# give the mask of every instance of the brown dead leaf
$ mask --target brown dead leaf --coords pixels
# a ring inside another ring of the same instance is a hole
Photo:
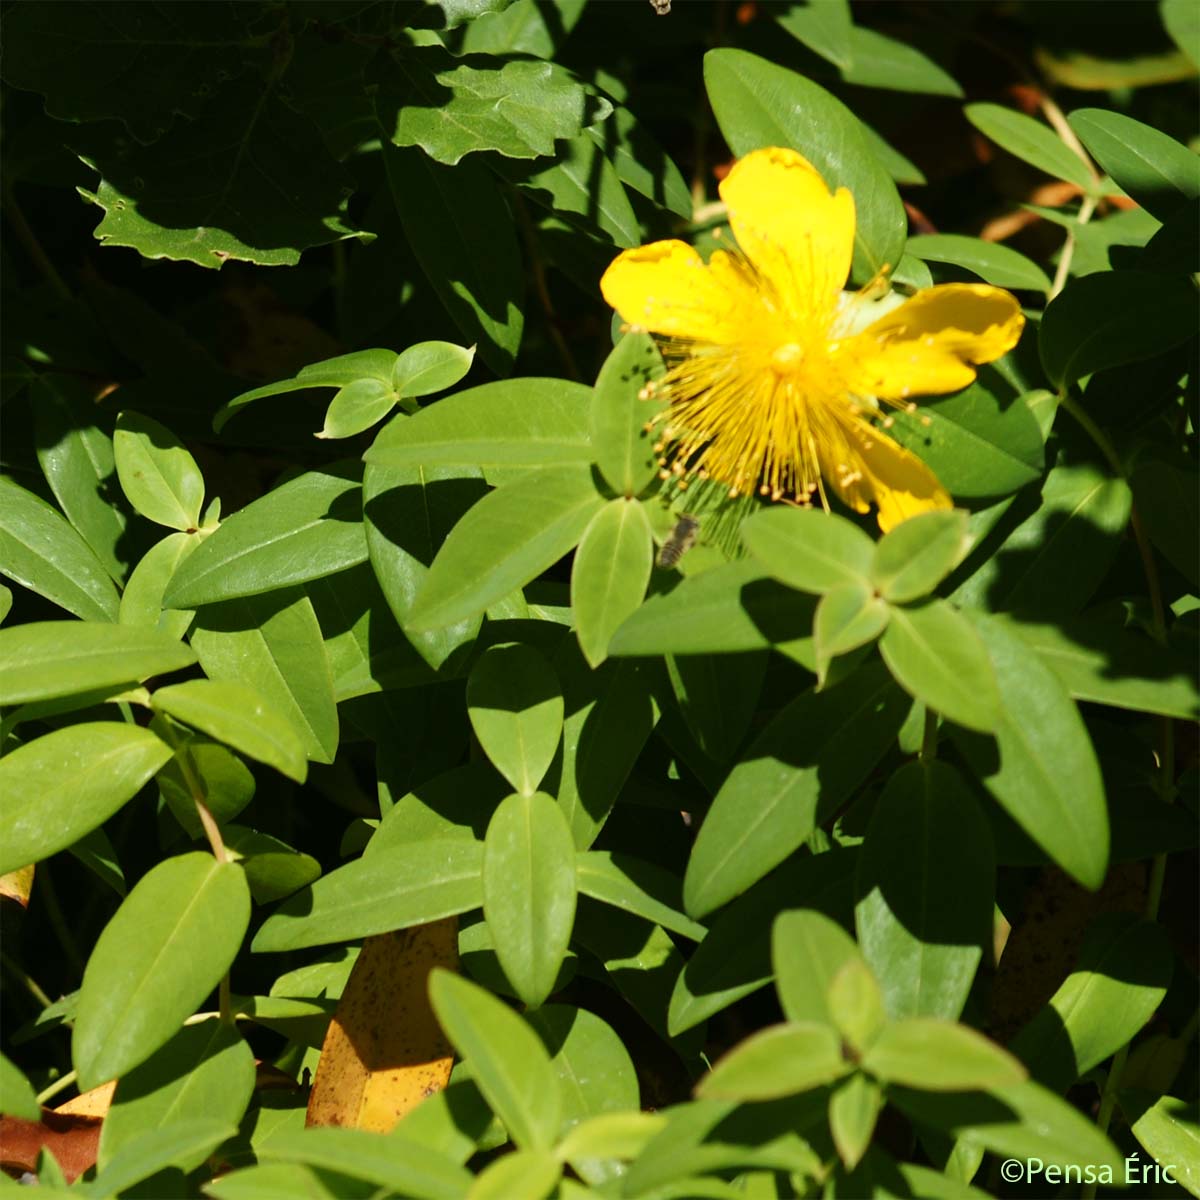
[[[42,1121],[33,1122],[7,1116],[0,1119],[0,1169],[15,1175],[35,1171],[39,1153],[43,1147],[49,1149],[61,1167],[67,1180],[72,1182],[95,1164],[102,1121],[100,1117],[43,1109]]]
[[[425,1097],[447,1086],[454,1053],[435,1018],[427,996],[428,976],[433,967],[457,968],[457,919],[452,917],[437,922],[366,939],[328,1029],[309,1100],[306,1125],[339,1125],[386,1133]]]

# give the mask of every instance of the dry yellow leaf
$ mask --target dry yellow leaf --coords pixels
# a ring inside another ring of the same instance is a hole
[[[30,864],[0,876],[0,897],[7,897],[17,902],[23,909],[28,907],[34,876],[34,865]]]
[[[340,1125],[385,1133],[426,1097],[447,1085],[454,1054],[434,1015],[426,993],[429,974],[434,967],[457,968],[457,918],[450,917],[424,926],[366,938],[327,1032],[309,1100],[306,1125]]]

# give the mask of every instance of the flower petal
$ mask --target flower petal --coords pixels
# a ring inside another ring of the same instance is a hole
[[[854,244],[855,209],[852,195],[842,187],[832,196],[820,173],[801,155],[789,149],[769,148],[752,152],[738,161],[718,188],[728,208],[731,228],[743,252],[793,316],[823,314],[832,309],[849,274]]]
[[[945,284],[922,291],[843,344],[838,357],[847,364],[848,384],[856,394],[894,400],[920,394],[942,394],[960,389],[975,380],[973,365],[991,362],[1009,351],[1018,341],[1025,322],[1017,301],[1007,291],[981,284]]]
[[[622,252],[609,266],[599,284],[605,299],[625,321],[654,333],[724,344],[736,340],[745,329],[745,321],[761,308],[761,302],[747,274],[726,251],[714,252],[707,266],[694,248],[679,240],[666,240]]]
[[[928,466],[918,457],[866,422],[858,421],[847,431],[852,449],[856,453],[855,474],[848,476],[821,463],[825,481],[847,506],[858,512],[866,512],[872,502],[878,507],[877,520],[882,531],[886,532],[910,517],[929,510],[953,508],[952,500]]]

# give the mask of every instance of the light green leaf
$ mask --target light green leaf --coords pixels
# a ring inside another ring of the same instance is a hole
[[[175,745],[175,756],[159,772],[156,780],[162,798],[186,832],[194,839],[203,838],[204,832],[196,808],[193,789],[198,789],[203,801],[220,826],[232,820],[247,806],[255,793],[255,779],[242,760],[224,746],[174,724],[169,718],[159,715],[152,720],[151,728],[166,739],[170,738]]]
[[[149,628],[170,636],[177,641],[181,640],[190,626],[195,611],[187,609],[164,610],[162,601],[167,587],[180,563],[198,547],[200,539],[197,535],[178,532],[169,534],[149,549],[131,572],[120,602],[119,623],[124,626]]]
[[[170,1167],[182,1169],[184,1164],[203,1162],[222,1144],[237,1133],[237,1124],[208,1117],[194,1117],[189,1119],[177,1121],[166,1127],[147,1130],[125,1144],[104,1169],[100,1171],[87,1187],[86,1194],[98,1198],[115,1196]]]
[[[562,1174],[562,1164],[554,1154],[547,1150],[530,1150],[518,1149],[493,1161],[478,1174],[467,1195],[467,1200],[543,1200],[554,1192]]]
[[[341,388],[332,399],[327,409],[322,429],[315,436],[322,439],[340,439],[353,436],[375,425],[387,415],[397,403],[396,393],[387,384],[374,379],[360,379]]]
[[[489,824],[484,845],[482,884],[484,914],[501,965],[510,984],[528,1007],[535,1008],[544,1002],[553,989],[568,946],[575,916],[576,894],[574,843],[563,813],[551,796],[536,792],[530,795],[512,795],[498,806]]]
[[[206,680],[195,680],[158,689],[152,699],[154,708],[223,742],[249,757],[268,764],[298,782],[303,782],[308,772],[302,739],[296,728],[254,689],[238,683]]]
[[[965,106],[964,113],[968,120],[986,136],[1019,159],[1056,178],[1076,184],[1088,194],[1098,187],[1083,159],[1067,146],[1050,128],[1031,117],[999,105],[988,103],[976,103]]]
[[[0,476],[0,572],[81,619],[93,621],[116,621],[119,610],[119,595],[104,565],[84,540],[52,506],[6,477]]]
[[[1104,879],[1109,857],[1109,825],[1103,783],[1093,747],[1078,712],[1061,682],[1028,646],[998,622],[973,613],[972,618],[992,662],[1000,696],[1000,715],[993,741],[954,733],[980,780],[1012,818],[1061,867],[1087,888],[1097,889]]]
[[[935,761],[908,764],[893,776],[876,805],[860,855],[857,885],[856,925],[862,952],[881,984],[891,1018],[920,1017],[957,1018],[963,1009],[985,946],[991,941],[995,867],[990,828],[971,792],[954,767]]]
[[[361,938],[426,923],[482,906],[481,880],[482,846],[477,842],[441,838],[382,849],[333,871],[285,901],[262,926],[251,945],[255,953],[275,952]]]
[[[779,24],[811,50],[843,71],[853,64],[852,38],[853,34],[853,18],[848,0],[811,0],[804,6],[790,5],[776,17]]]
[[[527,645],[513,644],[490,647],[478,660],[467,683],[467,709],[473,729],[489,759],[516,790],[525,796],[533,795],[553,760],[561,737],[563,717],[563,696],[558,680],[544,657]]]
[[[32,1086],[22,1071],[5,1056],[0,1055],[0,1114],[13,1116],[23,1120],[36,1122],[41,1120],[41,1110]]]
[[[632,498],[648,487],[655,478],[657,467],[653,446],[654,437],[647,427],[649,422],[663,407],[645,389],[663,375],[665,368],[654,342],[647,334],[630,332],[623,337],[606,360],[598,376],[591,408],[591,444],[596,463],[609,485],[621,496]]]
[[[1069,124],[1099,164],[1119,187],[1159,220],[1165,220],[1181,207],[1185,200],[1200,197],[1200,156],[1157,129],[1120,113],[1097,108],[1082,108],[1070,113]]]
[[[331,670],[321,632],[311,601],[305,594],[289,589],[207,605],[198,610],[190,640],[209,679],[251,686],[300,735],[308,758],[325,763],[332,762],[338,744],[339,730]]]
[[[6,705],[66,696],[79,692],[109,688],[116,690],[133,682],[183,669],[196,661],[196,654],[166,633],[96,622],[63,621],[28,622],[0,631],[0,704]]]
[[[85,970],[72,1041],[72,1054],[83,1091],[135,1068],[172,1037],[229,968],[241,944],[250,916],[250,898],[242,868],[198,852],[167,859],[152,869],[138,882],[99,937]]]
[[[954,78],[914,46],[863,26],[855,26],[850,31],[850,62],[842,67],[842,76],[846,83],[930,95],[961,97],[963,92]]]
[[[869,1146],[883,1102],[882,1090],[876,1082],[864,1074],[857,1073],[839,1085],[830,1097],[829,1114],[830,1132],[843,1163],[848,1170],[853,1170],[863,1156]]]
[[[880,641],[880,651],[895,679],[913,696],[963,727],[984,731],[995,728],[999,715],[1000,700],[991,663],[977,633],[965,617],[945,601],[933,600],[914,607],[892,606],[889,624]]]
[[[321,873],[320,863],[312,856],[298,851],[276,838],[242,826],[228,825],[223,830],[224,841],[231,858],[243,866],[252,897],[257,905],[270,903],[284,898],[317,879]]]
[[[790,1022],[764,1028],[746,1039],[716,1063],[711,1072],[697,1084],[696,1095],[702,1099],[770,1100],[813,1089],[845,1075],[853,1068],[843,1059],[839,1035],[832,1027],[814,1022]]]
[[[1026,1076],[1025,1067],[1012,1055],[971,1028],[948,1021],[922,1017],[898,1021],[885,1027],[867,1050],[862,1061],[862,1068],[886,1083],[905,1085],[928,1091],[958,1092],[974,1089],[983,1090],[1021,1082]]]
[[[970,545],[966,511],[956,509],[930,511],[910,518],[891,530],[877,543],[870,569],[870,580],[882,598],[892,604],[903,604],[920,598],[930,593],[963,558]]]
[[[1048,292],[1052,284],[1042,268],[1024,255],[1008,246],[968,236],[952,234],[926,234],[908,238],[906,251],[927,262],[947,263],[965,268],[985,281],[998,287]]]
[[[170,749],[152,732],[134,725],[114,722],[93,722],[70,725],[43,735],[0,758],[0,794],[5,798],[0,827],[0,875],[35,862],[66,848],[97,827],[132,798],[170,757]]]
[[[469,1062],[475,1082],[520,1149],[548,1150],[558,1137],[563,1110],[560,1084],[549,1057],[539,1038],[519,1016],[485,990],[445,970],[436,968],[430,975],[429,995],[439,1023],[459,1053]]]
[[[850,1046],[859,1058],[867,1048],[873,1044],[887,1023],[887,1014],[881,989],[872,971],[857,954],[841,965],[830,980],[826,996],[829,1012],[845,1046]]]
[[[118,415],[113,442],[116,467],[123,491],[137,512],[152,521],[186,533],[200,526],[205,492],[204,479],[193,457],[176,436],[158,422],[139,413],[127,411]]]
[[[865,283],[887,264],[897,265],[904,248],[906,220],[898,193],[882,162],[872,154],[870,141],[853,113],[827,91],[802,76],[742,50],[721,48],[705,55],[705,81],[718,126],[735,155],[742,156],[757,148],[776,146],[797,149],[809,159],[831,189],[845,185],[854,196],[856,219],[853,277]]]
[[[358,465],[344,465],[308,472],[278,487],[231,516],[182,563],[170,582],[163,602],[169,607],[191,607],[268,591],[332,574],[367,560],[367,547],[362,525],[360,476]]]
[[[467,620],[538,576],[576,545],[592,518],[606,502],[595,490],[590,469],[582,465],[551,467],[520,477],[484,497],[459,521],[439,551],[409,616],[409,626],[419,631],[436,628]]]
[[[697,836],[684,878],[684,903],[688,914],[700,918],[739,894],[789,856],[865,777],[893,741],[909,705],[878,663],[860,670],[828,692],[804,694],[787,706],[751,745],[718,792]]]
[[[1158,1165],[1169,1169],[1174,1181],[1194,1196],[1200,1196],[1200,1120],[1196,1101],[1187,1102],[1170,1095],[1154,1098],[1143,1094],[1133,1095],[1124,1091],[1120,1095],[1121,1108],[1129,1115],[1133,1134]],[[1151,1167],[1151,1178],[1157,1180]]]
[[[813,637],[819,680],[823,684],[831,659],[851,651],[876,639],[886,627],[889,617],[889,607],[866,583],[849,582],[832,587],[819,601],[814,618]]]
[[[839,925],[825,914],[812,909],[796,909],[780,913],[773,922],[771,933],[771,961],[780,1002],[785,1016],[792,1022],[817,1022],[834,1026],[834,1016],[829,1007],[830,985],[841,969],[851,961],[861,961],[861,954],[850,935]]]
[[[841,584],[868,581],[875,545],[867,535],[846,519],[817,509],[775,507],[761,510],[742,523],[742,539],[751,554],[771,576],[791,587],[808,592],[821,593]]]
[[[481,385],[445,398],[409,418],[396,418],[383,430],[364,457],[367,463],[386,467],[477,466],[533,467],[590,462],[589,424],[591,389],[562,379],[520,378]]]

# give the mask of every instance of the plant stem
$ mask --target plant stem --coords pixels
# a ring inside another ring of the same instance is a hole
[[[936,711],[926,708],[924,719],[924,728],[921,748],[919,753],[920,759],[924,762],[930,762],[936,758],[937,750],[937,735],[939,719]]]
[[[50,1085],[37,1095],[37,1101],[39,1105],[43,1105],[56,1095],[77,1082],[77,1072],[72,1069]]]
[[[17,979],[22,983],[41,1007],[48,1008],[53,1003],[47,994],[29,974],[5,952],[0,951],[0,962]]]
[[[1069,229],[1060,254],[1060,259],[1048,298],[1050,302],[1061,293],[1066,283],[1076,246],[1076,234],[1074,230]],[[1094,212],[1097,204],[1096,197],[1086,196],[1082,202],[1078,218],[1079,225],[1087,224]]]

